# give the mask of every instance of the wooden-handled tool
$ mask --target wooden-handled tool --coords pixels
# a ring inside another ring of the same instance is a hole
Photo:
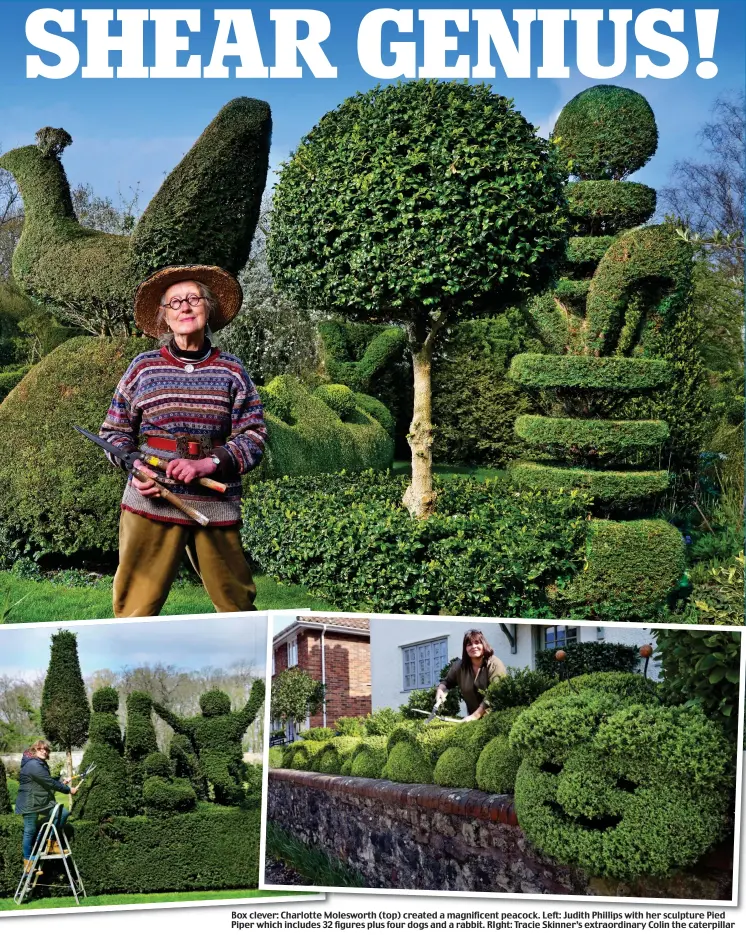
[[[226,493],[227,485],[218,481],[212,480],[211,478],[203,477],[195,481],[202,486],[216,491],[222,493]],[[166,460],[153,455],[145,455],[141,453],[140,460],[154,467],[157,467],[165,471],[169,462]]]
[[[209,519],[201,513],[186,503],[175,494],[159,483],[139,468],[135,466],[134,462],[142,457],[139,452],[133,452],[127,453],[96,435],[74,424],[73,428],[101,448],[114,456],[139,480],[143,482],[153,482],[158,489],[160,496],[202,526],[209,526]]]

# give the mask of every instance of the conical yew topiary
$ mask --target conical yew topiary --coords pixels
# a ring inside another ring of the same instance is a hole
[[[51,655],[43,688],[41,707],[41,722],[44,733],[49,742],[63,749],[67,755],[67,776],[72,775],[72,747],[81,747],[87,740],[91,713],[78,657],[77,636],[72,631],[61,630],[51,636]]]

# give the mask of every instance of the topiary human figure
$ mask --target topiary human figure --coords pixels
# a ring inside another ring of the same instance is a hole
[[[144,761],[152,753],[159,752],[155,730],[152,720],[153,701],[147,693],[140,691],[134,691],[127,697],[127,717],[124,744],[124,751],[127,768],[129,787],[129,798],[134,811],[139,811],[143,803],[142,796],[143,784],[145,780]]]
[[[244,799],[243,780],[243,756],[241,744],[242,737],[257,715],[264,701],[264,681],[257,680],[253,683],[249,699],[241,710],[232,713],[230,699],[225,692],[215,689],[203,693],[200,699],[201,715],[188,718],[180,718],[158,703],[153,703],[153,708],[158,715],[177,732],[188,737],[196,753],[201,778],[212,786],[214,799],[217,804],[232,805],[240,803]]]
[[[127,815],[130,811],[127,764],[124,757],[124,745],[118,717],[119,697],[114,687],[104,687],[94,692],[91,702],[92,708],[89,729],[89,738],[80,767],[81,774],[91,763],[95,764],[95,770],[82,786],[73,801],[73,816],[86,820],[101,821],[113,815]]]
[[[70,631],[61,630],[52,635],[50,660],[43,687],[40,712],[42,729],[47,740],[65,750],[67,758],[67,776],[73,776],[72,747],[82,747],[88,736],[88,728],[91,714],[79,661],[76,634]]]
[[[10,797],[7,785],[7,776],[3,762],[0,759],[0,817],[12,811]]]
[[[174,778],[171,763],[164,753],[156,752],[148,755],[143,763],[144,780],[142,794],[146,814],[153,816],[189,811],[196,806],[197,796],[191,783],[186,779]]]
[[[183,734],[175,733],[172,738],[169,749],[169,758],[173,775],[179,779],[186,779],[191,783],[198,798],[207,800],[208,796],[206,782],[199,772],[197,757],[189,737]]]
[[[403,326],[413,366],[414,399],[410,438],[413,480],[403,500],[413,517],[425,518],[433,511],[431,388],[433,350],[440,330],[459,319],[501,310],[530,289],[542,289],[551,279],[564,251],[565,213],[562,172],[550,147],[504,97],[493,94],[488,86],[421,80],[381,87],[353,96],[325,116],[305,138],[285,166],[275,191],[267,256],[276,286],[303,307],[328,308],[357,319]]]
[[[691,248],[666,225],[624,231],[645,223],[655,211],[656,193],[650,187],[624,180],[651,158],[657,148],[657,128],[651,108],[640,93],[606,85],[590,88],[573,98],[560,113],[554,133],[576,179],[567,185],[568,208],[578,236],[570,238],[562,277],[551,290],[530,301],[528,311],[550,354],[520,354],[512,360],[510,375],[516,382],[544,396],[545,415],[522,415],[515,422],[516,435],[534,452],[534,460],[518,461],[511,468],[512,479],[522,487],[539,489],[580,488],[592,493],[597,520],[591,523],[587,547],[587,566],[564,593],[554,596],[563,612],[581,609],[584,616],[644,617],[658,612],[683,572],[684,554],[680,534],[661,520],[636,520],[623,524],[607,520],[644,514],[647,504],[669,486],[668,471],[650,468],[669,438],[669,424],[662,419],[607,418],[609,397],[624,411],[625,401],[639,401],[671,384],[675,372],[667,360],[657,359],[660,334],[671,331],[688,305],[691,288]]]
[[[137,284],[157,269],[169,265],[197,264],[218,265],[236,274],[246,262],[258,217],[267,172],[271,129],[270,109],[267,103],[242,96],[225,105],[180,162],[167,177],[128,237],[103,233],[81,226],[75,216],[67,178],[59,156],[73,140],[65,130],[46,127],[37,133],[37,144],[12,150],[0,156],[0,166],[13,174],[23,198],[25,217],[22,235],[13,256],[13,276],[26,293],[42,302],[75,311],[77,321],[86,320],[94,334],[125,334],[130,328],[132,297]]]
[[[647,874],[663,877],[678,867],[690,866],[723,834],[730,807],[735,756],[719,728],[695,708],[668,708],[655,704],[625,704],[618,696],[588,690],[536,702],[517,719],[510,735],[511,746],[523,757],[515,785],[515,806],[519,823],[528,840],[549,858],[578,866],[591,875],[631,879]]]

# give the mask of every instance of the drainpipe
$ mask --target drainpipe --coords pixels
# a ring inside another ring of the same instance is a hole
[[[325,633],[327,626],[323,624],[321,634],[321,668],[322,684],[326,685],[325,660]],[[322,709],[323,714],[322,721],[323,728],[327,726],[326,692],[325,691]]]

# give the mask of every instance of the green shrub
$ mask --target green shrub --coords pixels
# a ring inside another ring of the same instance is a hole
[[[313,395],[320,399],[342,419],[346,420],[353,414],[356,407],[356,400],[355,396],[348,386],[337,384],[322,384],[314,391]]]
[[[368,394],[374,389],[375,379],[380,373],[401,358],[406,348],[406,337],[402,328],[330,320],[319,323],[318,330],[323,343],[325,367],[332,380],[351,388],[354,392]]]
[[[365,733],[364,720],[363,716],[343,716],[336,720],[334,726],[337,732],[342,735],[363,737]]]
[[[481,752],[476,765],[475,784],[483,792],[502,794],[513,792],[516,777],[521,761],[521,755],[509,745],[508,737],[504,735],[498,735],[488,742]]]
[[[574,456],[623,458],[635,453],[639,448],[655,448],[663,444],[668,437],[669,431],[666,422],[655,420],[634,420],[620,421],[593,419],[550,418],[538,415],[524,415],[515,420],[515,433],[530,445],[541,449],[554,457],[565,454],[567,448],[572,449]]]
[[[655,212],[657,197],[655,190],[641,183],[604,181],[580,181],[568,183],[565,190],[569,213],[577,232],[594,236],[615,234],[619,231],[643,224],[652,217]]]
[[[559,677],[565,675],[569,677],[595,672],[608,672],[615,671],[627,673],[634,672],[640,661],[638,647],[620,643],[598,642],[587,642],[573,643],[563,647],[565,658],[561,664],[555,657],[555,650],[549,649],[536,651],[536,666],[538,672],[551,677]]]
[[[198,798],[208,800],[208,791],[206,779],[200,772],[197,756],[190,738],[180,733],[174,733],[169,748],[169,756],[173,775],[179,779],[187,779],[192,785]]]
[[[288,762],[292,764],[284,768],[312,771],[318,771],[317,764],[317,755],[325,745],[325,742],[317,741],[300,741],[289,746],[294,750]]]
[[[74,855],[88,895],[181,892],[226,889],[249,889],[258,887],[260,812],[259,807],[231,808],[202,805],[193,811],[159,817],[115,817],[105,824],[83,821],[74,822]],[[0,818],[0,896],[10,896],[15,891],[20,871],[21,841],[23,825],[19,817]]]
[[[284,764],[284,752],[282,748],[278,747],[273,747],[269,749],[268,756],[268,765],[270,769],[277,768],[282,768]]]
[[[570,100],[563,108],[552,132],[561,151],[571,162],[572,175],[585,179],[623,179],[645,165],[656,151],[658,140],[656,121],[649,104],[641,94],[630,89],[611,85],[597,85],[586,89]]]
[[[576,675],[570,684],[564,680],[556,684],[541,696],[542,702],[549,698],[566,697],[588,690],[601,692],[617,696],[627,704],[640,703],[651,703],[660,697],[660,685],[640,674],[615,671],[608,671]]]
[[[424,524],[412,520],[400,501],[408,480],[367,473],[353,479],[343,474],[320,478],[294,478],[254,485],[244,499],[243,539],[255,562],[267,573],[324,595],[335,604],[385,612],[435,613],[445,611],[477,615],[537,616],[546,609],[545,588],[558,577],[573,573],[585,536],[587,499],[581,495],[520,491],[502,480],[481,482],[461,478],[435,482],[439,492],[435,514]]]
[[[401,722],[402,718],[400,713],[389,707],[386,707],[377,709],[366,716],[364,721],[365,736],[384,736],[389,735],[394,728]]]
[[[569,237],[565,260],[565,264],[574,275],[581,276],[591,275],[603,256],[614,241],[616,236],[605,235],[596,237],[587,236],[579,237]]]
[[[512,357],[519,352],[538,348],[538,342],[529,335],[522,315],[514,308],[503,315],[459,323],[444,335],[435,353],[433,369],[432,403],[434,424],[433,457],[435,461],[450,464],[459,463],[500,468],[522,453],[523,446],[512,431],[515,417],[529,410],[532,402],[528,393],[507,378],[507,371]]]
[[[358,747],[360,742],[359,738],[352,736],[342,736],[322,743],[313,759],[309,768],[321,773],[339,774],[342,763],[346,758],[354,754]]]
[[[476,788],[476,769],[479,752],[461,747],[448,747],[439,758],[434,769],[433,779],[435,784],[442,786],[460,788]]]
[[[160,775],[150,775],[143,784],[143,799],[146,815],[155,816],[165,813],[184,812],[190,811],[195,807],[197,799],[194,789],[190,782],[184,779],[167,779]]]
[[[525,353],[517,355],[512,359],[509,374],[511,379],[520,384],[538,389],[562,387],[567,388],[612,390],[621,393],[656,389],[670,383],[673,375],[671,365],[664,360],[654,359],[619,357],[560,356]]]
[[[682,703],[699,706],[710,717],[721,725],[728,737],[735,739],[738,729],[741,635],[737,632],[723,632],[673,628],[665,630],[653,630],[660,656],[664,695],[670,703]]]
[[[24,365],[13,369],[9,369],[0,371],[0,402],[2,402],[5,398],[15,387],[31,369],[31,365]]]
[[[283,748],[283,753],[282,768],[288,769],[293,768],[293,764],[296,753],[303,749],[304,741],[297,741],[287,745],[287,746]]]
[[[669,487],[669,473],[665,470],[600,470],[528,461],[519,461],[510,466],[511,481],[520,488],[532,490],[555,491],[580,490],[586,493],[606,509],[625,507],[636,502],[662,494]]]
[[[589,874],[630,880],[643,875],[665,876],[675,868],[693,864],[724,832],[729,810],[734,757],[719,728],[695,710],[647,705],[620,706],[620,698],[586,691],[578,695],[538,702],[517,721],[510,740],[524,756],[515,783],[515,806],[518,819],[527,839],[545,855],[562,863],[575,864]]]
[[[158,752],[156,735],[151,715],[153,704],[149,695],[140,691],[134,691],[127,697],[127,716],[124,746],[124,754],[128,777],[129,801],[134,812],[140,809],[143,784],[145,780],[144,761],[150,754]]]
[[[303,731],[300,736],[301,736],[303,740],[316,741],[324,741],[331,740],[335,735],[335,729],[328,727],[316,727]]]
[[[391,436],[395,435],[396,425],[395,418],[385,404],[374,397],[357,392],[354,396],[354,401],[357,407],[365,412],[382,425]]]
[[[169,757],[159,751],[148,755],[145,759],[143,765],[144,774],[148,777],[154,777],[171,778],[173,774],[171,763]]]
[[[349,775],[376,779],[381,778],[387,759],[387,738],[383,736],[373,736],[365,739],[356,747],[349,766]]]
[[[501,711],[531,704],[541,695],[555,684],[556,679],[543,673],[531,669],[527,667],[519,669],[509,667],[505,676],[492,682],[485,693],[485,699],[491,712]],[[494,713],[490,713],[489,717],[494,717]]]
[[[0,817],[11,811],[11,802],[9,793],[7,776],[4,764],[2,760],[0,760]]]
[[[571,616],[599,619],[613,619],[654,620],[666,611],[667,598],[680,579],[685,567],[684,543],[679,530],[662,520],[640,520],[620,523],[594,519],[589,525],[586,567],[557,597],[557,602]]]
[[[433,783],[433,766],[425,757],[418,747],[404,741],[400,741],[393,746],[388,755],[385,766],[384,777],[394,782],[413,783]]]
[[[341,387],[334,398],[346,411],[341,415],[328,405],[323,391],[311,393],[299,380],[290,376],[279,376],[258,391],[265,407],[265,419],[268,429],[268,445],[258,476],[266,478],[281,478],[285,476],[324,474],[339,470],[360,471],[370,468],[381,470],[390,466],[393,458],[393,442],[386,427],[380,423],[365,409],[357,405],[357,399]]]
[[[734,556],[728,564],[711,569],[705,581],[695,585],[690,599],[696,610],[696,624],[744,626],[744,606],[743,602],[744,584],[744,554],[742,550],[738,555]]]

